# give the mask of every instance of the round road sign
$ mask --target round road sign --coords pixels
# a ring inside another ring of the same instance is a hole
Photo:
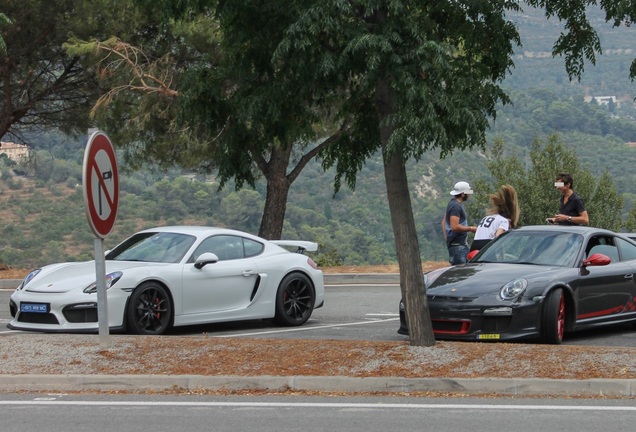
[[[116,158],[114,149],[109,139],[104,133],[97,131],[90,136],[85,150],[83,166],[83,181],[84,199],[89,223],[96,236],[104,239],[112,230],[117,214],[119,195],[119,181]]]

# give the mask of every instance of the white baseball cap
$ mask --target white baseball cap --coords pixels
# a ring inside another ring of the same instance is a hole
[[[473,191],[470,186],[468,182],[459,181],[461,182],[457,182],[454,186],[454,190],[450,191],[450,195],[458,195],[463,193],[466,194],[473,194]]]

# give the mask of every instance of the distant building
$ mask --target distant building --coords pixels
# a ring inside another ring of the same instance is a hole
[[[12,160],[17,162],[24,158],[28,156],[29,150],[27,146],[22,144],[18,144],[11,142],[0,142],[0,154],[6,154],[8,158]]]
[[[584,100],[588,103],[594,100],[597,104],[606,106],[610,104],[610,102],[617,106],[621,105],[619,100],[618,100],[616,96],[585,96]]]

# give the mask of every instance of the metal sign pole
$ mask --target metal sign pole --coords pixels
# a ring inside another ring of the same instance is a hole
[[[96,288],[97,292],[98,314],[100,348],[106,350],[110,348],[110,344],[108,320],[108,312],[107,293],[105,281],[105,260],[103,243],[103,239],[99,238],[95,238],[94,245],[95,263],[97,282]]]
[[[91,228],[96,236],[94,243],[96,279],[96,285],[99,339],[101,348],[105,350],[110,349],[106,280],[106,267],[103,241],[112,230],[117,214],[119,198],[119,177],[117,168],[116,155],[112,144],[106,135],[92,128],[89,132],[89,137],[84,155],[83,172],[83,186],[84,198],[87,216]]]

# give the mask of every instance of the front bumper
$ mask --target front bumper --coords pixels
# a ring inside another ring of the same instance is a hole
[[[463,302],[456,299],[428,299],[428,305],[435,339],[468,341],[485,340],[512,340],[535,337],[539,335],[538,321],[540,316],[541,305],[539,301],[528,299],[513,302],[504,303],[500,301],[486,302],[479,302],[475,301]],[[400,321],[399,334],[409,335],[404,305],[401,300],[399,309]]]
[[[86,332],[90,333],[98,331],[99,327],[98,318],[97,295],[74,292],[58,293],[49,293],[31,292],[23,290],[14,292],[10,299],[10,309],[13,320],[6,327],[16,330],[38,331],[43,332]],[[130,293],[119,289],[110,288],[107,293],[108,328],[112,330],[119,330],[124,328],[124,312]],[[48,312],[20,312],[20,303],[48,304]]]

